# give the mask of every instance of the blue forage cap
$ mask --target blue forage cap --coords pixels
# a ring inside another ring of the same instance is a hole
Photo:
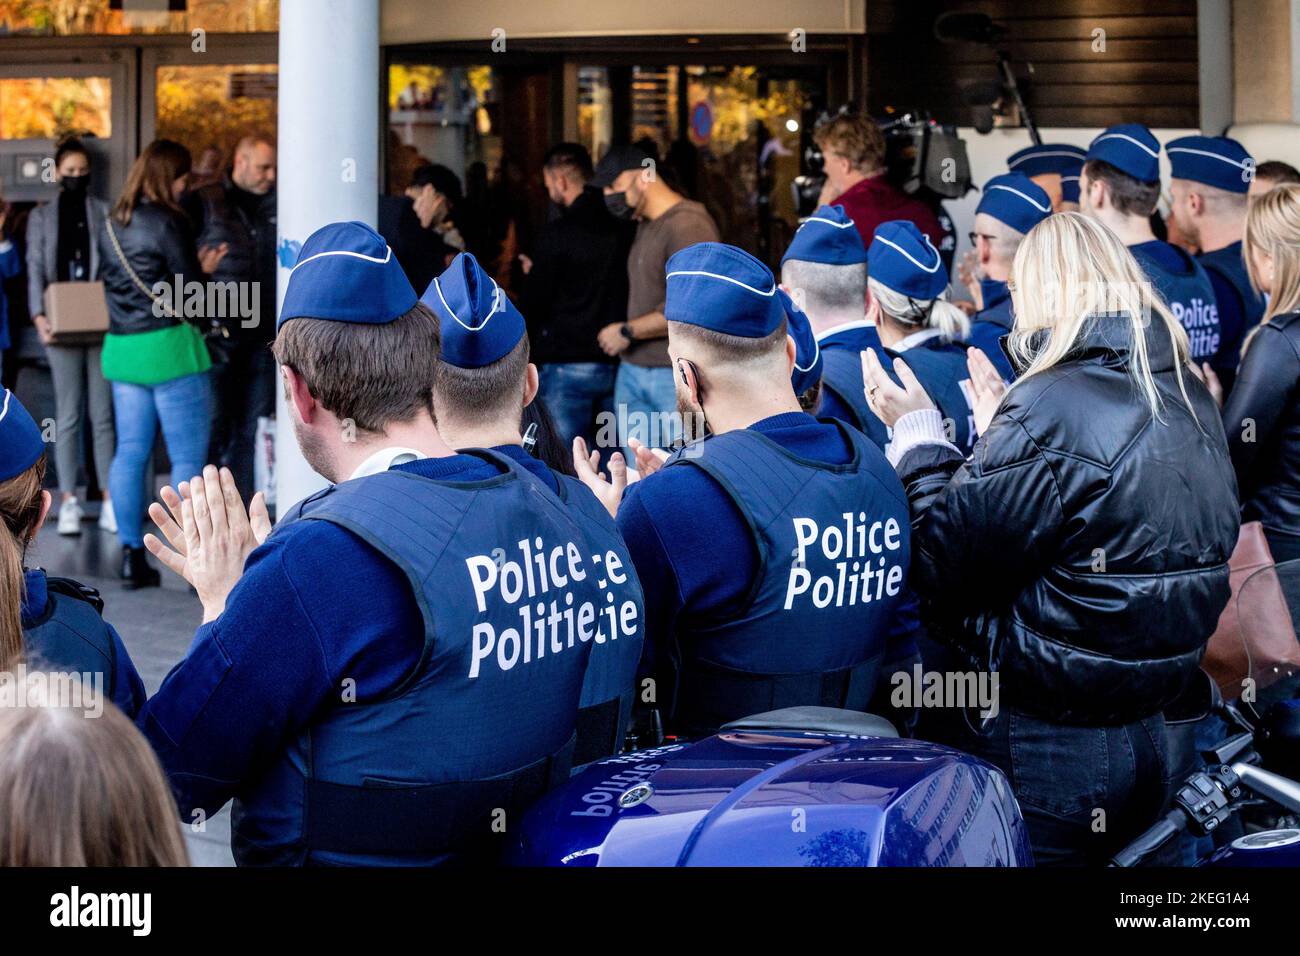
[[[1159,181],[1159,159],[1160,145],[1146,125],[1132,123],[1111,126],[1093,140],[1087,152],[1086,160],[1103,160],[1139,182],[1152,183]]]
[[[433,280],[421,299],[440,319],[442,361],[461,368],[481,368],[500,360],[510,353],[526,334],[525,319],[506,294],[482,268],[471,253],[459,253],[443,274]]]
[[[1026,176],[1018,173],[1010,173],[994,177],[985,184],[980,201],[976,209],[976,215],[986,214],[1021,233],[1027,233],[1036,225],[1052,213],[1051,199],[1046,192]]]
[[[668,321],[690,324],[725,334],[750,338],[762,338],[774,332],[785,319],[785,310],[781,303],[776,282],[768,267],[751,255],[735,247],[717,242],[705,242],[688,246],[671,256],[666,265],[666,292],[664,313]]]
[[[1077,204],[1080,202],[1080,173],[1077,171],[1071,174],[1061,176],[1061,181],[1062,201]]]
[[[417,305],[417,296],[392,250],[376,231],[364,223],[353,221],[331,223],[317,230],[304,242],[291,272],[277,324],[277,330],[288,320],[301,317],[364,324],[384,324],[394,321]]]
[[[844,265],[862,263],[867,259],[865,246],[853,220],[847,216],[842,205],[827,205],[821,207],[800,225],[781,261],[793,260],[834,265]]]
[[[1254,160],[1239,142],[1230,138],[1193,135],[1170,141],[1165,148],[1170,160],[1172,178],[1189,180],[1234,193],[1247,193],[1254,173]]]
[[[944,293],[950,281],[940,255],[928,238],[911,221],[895,220],[883,223],[876,229],[868,253],[868,276],[893,291],[917,300],[932,300]]]
[[[778,296],[785,311],[788,335],[796,342],[796,354],[792,376],[792,385],[796,395],[802,395],[821,380],[823,364],[818,343],[807,315],[784,289],[778,289]]]
[[[0,407],[0,481],[6,481],[19,475],[31,468],[44,454],[45,446],[40,429],[28,412],[10,390],[5,389]]]
[[[1076,175],[1082,167],[1087,155],[1086,151],[1080,147],[1066,144],[1035,144],[1022,149],[1012,154],[1008,159],[1008,167],[1009,171],[1031,177],[1047,174]]]

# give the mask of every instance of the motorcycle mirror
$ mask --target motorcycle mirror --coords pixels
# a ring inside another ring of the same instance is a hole
[[[1198,668],[1194,675],[1177,698],[1165,710],[1165,719],[1167,724],[1191,723],[1203,719],[1222,705],[1222,699],[1217,686],[1207,672]]]

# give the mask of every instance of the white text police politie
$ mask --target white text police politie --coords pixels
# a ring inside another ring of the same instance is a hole
[[[479,615],[488,614],[489,602],[517,606],[519,625],[498,630],[491,621],[481,621],[473,626],[471,659],[468,678],[477,678],[485,661],[505,671],[592,641],[598,645],[637,633],[639,608],[631,598],[617,599],[630,579],[618,554],[612,550],[585,560],[577,544],[572,541],[548,547],[540,537],[516,542],[517,558],[501,550],[465,558]],[[596,586],[604,592],[605,605],[600,606],[589,600],[576,605],[570,582],[585,582],[589,575],[597,575]]]

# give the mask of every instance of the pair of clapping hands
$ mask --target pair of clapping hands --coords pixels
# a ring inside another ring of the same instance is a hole
[[[893,362],[893,370],[901,385],[895,383],[880,362],[874,350],[861,351],[865,395],[869,408],[890,429],[906,414],[916,411],[936,408],[935,404],[902,358],[896,357]],[[986,355],[979,348],[969,348],[966,353],[972,393],[974,418],[977,434],[983,435],[1008,387]]]
[[[630,473],[622,451],[615,451],[610,457],[608,463],[608,478],[599,471],[599,452],[589,449],[584,439],[580,436],[575,438],[572,446],[575,470],[579,479],[593,491],[600,502],[615,517],[628,483],[644,478],[660,469],[669,456],[667,451],[650,448],[635,438],[629,438],[629,445],[636,457],[636,471]]]
[[[161,502],[149,505],[149,515],[166,540],[167,544],[151,533],[144,536],[145,546],[159,561],[194,587],[203,605],[205,623],[215,619],[224,609],[227,597],[241,576],[247,556],[266,539],[272,528],[264,495],[258,491],[246,511],[230,469],[207,465],[202,475],[179,483],[178,490],[166,485],[160,493]]]

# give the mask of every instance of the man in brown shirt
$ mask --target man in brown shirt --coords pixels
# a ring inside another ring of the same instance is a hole
[[[621,358],[614,389],[619,443],[625,447],[632,436],[652,447],[664,447],[676,440],[681,431],[676,418],[676,392],[667,351],[667,322],[663,313],[666,284],[665,263],[676,251],[699,242],[720,241],[717,226],[703,205],[685,198],[658,176],[654,160],[633,146],[614,146],[601,161],[591,184],[603,188],[607,207],[616,217],[638,219],[637,232],[627,262],[629,289],[626,322],[609,324],[598,333],[598,343],[606,354]],[[623,448],[629,462],[636,461],[629,448]]]

